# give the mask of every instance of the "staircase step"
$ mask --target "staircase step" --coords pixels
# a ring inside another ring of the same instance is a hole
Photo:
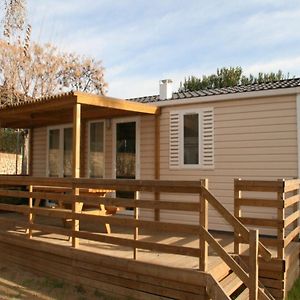
[[[239,288],[243,283],[237,276],[236,274],[232,272],[226,277],[220,281],[220,284],[223,289],[228,296],[229,296]]]
[[[221,260],[218,264],[213,267],[212,266],[209,270],[209,272],[215,279],[215,280],[219,281],[226,277],[229,273],[230,272],[230,268],[222,261]]]
[[[249,290],[247,287],[240,295],[236,297],[236,300],[248,300],[249,298]]]

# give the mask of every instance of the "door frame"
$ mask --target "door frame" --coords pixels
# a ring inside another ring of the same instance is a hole
[[[140,179],[140,117],[126,117],[122,118],[117,118],[112,120],[112,178],[116,180],[116,130],[117,126],[115,125],[122,123],[126,123],[135,122],[136,124],[136,162],[135,179]]]

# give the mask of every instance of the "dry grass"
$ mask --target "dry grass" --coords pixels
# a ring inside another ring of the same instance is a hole
[[[41,276],[25,271],[18,267],[7,264],[0,263],[0,299],[3,300],[26,299],[49,300],[82,300],[86,299],[97,300],[112,300],[117,298],[111,297],[104,294],[98,290],[85,287],[81,285],[72,285],[58,278]]]

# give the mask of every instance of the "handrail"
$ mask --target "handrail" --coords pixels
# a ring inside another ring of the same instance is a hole
[[[200,193],[201,189],[199,181],[162,180],[146,180],[124,179],[101,179],[79,178],[66,178],[42,177],[14,176],[3,176],[0,181],[6,182],[2,185],[12,185],[27,186],[31,185],[38,186],[43,186],[56,187],[62,186],[68,188],[73,188],[75,187],[81,189],[87,188],[96,189],[100,186],[103,188],[114,189],[120,189],[124,191],[137,191],[158,192],[170,192],[192,194]]]
[[[241,234],[242,238],[248,242],[249,242],[250,235],[250,231],[233,215],[214,197],[212,193],[207,190],[204,186],[200,187],[202,188],[203,197],[206,198],[210,205],[212,205],[226,220],[239,234]],[[264,259],[268,261],[271,259],[272,255],[270,251],[260,242],[259,243],[259,251],[261,255]]]

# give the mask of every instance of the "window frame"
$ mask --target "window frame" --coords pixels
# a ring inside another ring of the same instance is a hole
[[[211,170],[215,169],[215,161],[214,157],[215,155],[214,146],[215,142],[214,135],[214,107],[211,106],[198,108],[197,107],[182,109],[171,109],[169,112],[169,131],[168,135],[169,141],[169,170]],[[193,114],[198,114],[198,127],[199,137],[198,142],[199,160],[197,164],[184,164],[184,116]]]
[[[202,123],[202,110],[200,109],[186,109],[188,110],[183,110],[179,112],[180,116],[179,127],[179,157],[180,155],[179,162],[179,167],[183,169],[190,169],[201,168],[202,166],[202,150],[201,148],[203,140],[202,139],[203,134]],[[184,116],[187,115],[194,115],[197,114],[198,116],[198,132],[199,136],[198,139],[198,164],[185,164],[184,161]]]
[[[49,154],[50,140],[49,142],[50,135],[50,131],[53,130],[59,130],[59,165],[61,166],[59,172],[59,176],[57,177],[52,177],[55,178],[64,178],[64,129],[68,129],[69,128],[73,129],[73,127],[71,123],[67,123],[69,124],[65,124],[53,126],[48,126],[47,129],[47,143],[46,148],[46,175],[47,177],[51,177],[49,173]]]
[[[90,138],[91,124],[96,123],[103,123],[103,146],[104,160],[103,165],[104,163],[103,176],[102,178],[99,177],[99,179],[102,179],[106,178],[105,165],[106,161],[105,152],[106,154],[105,148],[106,150],[106,130],[107,120],[103,119],[94,119],[96,120],[91,120],[87,122],[87,132],[88,136],[87,141],[87,155],[86,172],[87,178],[91,178],[90,167],[90,150],[91,146],[90,142],[91,136]],[[92,177],[97,179],[98,177]]]

